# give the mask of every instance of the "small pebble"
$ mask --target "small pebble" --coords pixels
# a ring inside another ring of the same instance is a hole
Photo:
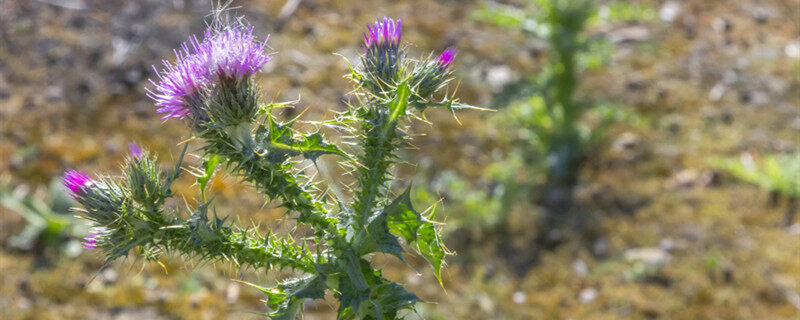
[[[573,264],[573,268],[577,275],[581,277],[585,277],[588,273],[588,267],[586,263],[581,259],[576,259]]]
[[[517,304],[521,304],[525,302],[527,300],[527,296],[524,292],[520,291],[516,291],[512,296],[512,301]]]
[[[672,22],[677,16],[680,12],[681,8],[681,4],[675,1],[670,1],[662,5],[659,11],[659,18],[663,21],[668,22]]]
[[[597,290],[594,288],[586,288],[581,291],[579,295],[579,301],[582,303],[589,303],[593,301],[597,298],[598,294]]]

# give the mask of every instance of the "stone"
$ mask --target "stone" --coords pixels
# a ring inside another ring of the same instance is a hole
[[[579,294],[579,301],[582,303],[589,303],[593,301],[597,298],[598,294],[598,291],[594,288],[587,288],[582,290]]]
[[[648,269],[660,269],[664,267],[669,263],[671,256],[667,251],[657,247],[646,247],[644,248],[635,248],[629,249],[624,252],[624,256],[626,260],[631,261],[642,262]]]
[[[663,21],[668,22],[672,22],[677,17],[681,10],[681,6],[679,2],[675,1],[669,1],[664,3],[659,10],[659,18]]]

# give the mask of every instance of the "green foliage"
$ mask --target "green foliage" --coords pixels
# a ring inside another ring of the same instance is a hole
[[[788,154],[768,155],[762,156],[759,162],[755,162],[749,154],[744,155],[738,160],[734,159],[716,158],[709,160],[712,166],[726,171],[737,178],[756,185],[767,191],[777,193],[787,198],[794,199],[800,199],[800,153]]]
[[[540,73],[512,85],[498,98],[498,103],[507,105],[504,111],[498,114],[494,120],[508,138],[507,144],[513,146],[507,153],[509,161],[520,163],[529,176],[524,177],[521,186],[518,176],[505,175],[508,179],[500,182],[515,190],[524,189],[541,184],[557,189],[574,187],[587,153],[603,140],[605,128],[619,120],[633,120],[635,116],[619,107],[582,99],[577,94],[580,87],[579,75],[586,70],[597,69],[605,65],[613,48],[612,44],[600,36],[587,34],[587,29],[598,17],[597,6],[590,1],[542,1],[527,1],[519,8],[496,6],[488,6],[476,12],[476,19],[484,21],[518,21],[524,32],[532,37],[546,40],[549,45],[549,55]],[[614,16],[627,12],[623,4],[613,2],[604,7],[605,12]],[[626,17],[634,14],[624,13]]]
[[[249,284],[266,294],[265,302],[272,311],[267,316],[273,319],[296,319],[306,299],[322,299],[328,291],[340,301],[338,319],[397,319],[399,310],[410,309],[421,299],[385,277],[369,261],[375,253],[390,254],[403,261],[408,248],[428,260],[438,281],[448,252],[440,240],[440,223],[434,222],[434,207],[421,213],[412,206],[410,194],[411,184],[399,195],[391,186],[397,179],[391,174],[400,160],[395,152],[407,144],[408,123],[424,116],[420,113],[428,108],[444,107],[450,110],[479,108],[459,103],[451,97],[437,99],[437,94],[451,79],[446,67],[428,60],[407,60],[402,52],[397,56],[369,57],[381,51],[366,51],[360,68],[351,68],[350,75],[356,86],[354,91],[358,102],[326,123],[344,129],[359,147],[346,151],[326,139],[320,131],[301,132],[293,128],[294,121],[280,122],[271,111],[284,105],[263,103],[257,93],[261,91],[253,79],[218,85],[191,114],[189,123],[195,137],[186,141],[199,141],[202,166],[188,171],[195,173],[203,202],[190,210],[186,219],[178,209],[163,205],[174,194],[169,187],[179,177],[188,142],[175,168],[167,174],[160,174],[155,156],[129,157],[123,166],[123,178],[103,177],[81,189],[79,198],[84,216],[99,230],[97,247],[104,251],[108,262],[135,252],[153,262],[163,253],[178,254],[201,261],[225,261],[255,269],[292,269],[302,275],[271,288]],[[241,228],[218,216],[206,194],[209,181],[218,168],[226,170],[285,208],[286,214],[314,233],[314,238],[295,239],[290,235],[260,234],[256,228]],[[348,189],[352,199],[324,193],[324,182],[309,176],[301,163],[314,163],[323,155],[335,156],[339,163],[349,168],[355,184]]]
[[[645,5],[637,3],[632,3],[628,1],[609,1],[606,5],[600,6],[599,13],[600,18],[612,22],[619,21],[623,22],[636,21],[651,21],[656,19],[657,15],[654,9]]]
[[[479,236],[482,231],[493,229],[506,222],[509,213],[520,199],[537,199],[549,211],[565,210],[565,206],[559,203],[547,203],[547,194],[536,198],[529,195],[554,191],[570,194],[588,154],[605,140],[607,129],[615,123],[624,122],[636,125],[641,119],[627,108],[613,104],[589,100],[580,96],[580,76],[583,72],[601,69],[607,65],[615,46],[600,33],[594,34],[588,30],[598,23],[651,18],[652,11],[646,7],[615,1],[598,5],[591,1],[536,0],[521,2],[512,6],[492,2],[471,13],[471,20],[501,27],[547,44],[547,52],[539,73],[522,77],[519,81],[508,84],[495,98],[494,104],[500,106],[500,112],[490,118],[500,132],[497,144],[502,146],[502,156],[486,168],[478,183],[470,183],[450,172],[446,172],[430,182],[443,195],[450,211],[458,213],[459,223]],[[568,195],[564,202],[568,204],[571,199]],[[427,191],[417,190],[427,196]]]
[[[495,5],[491,6],[487,5],[476,10],[471,13],[471,17],[473,20],[487,22],[502,27],[510,29],[517,29],[523,27],[528,19],[526,13],[522,10],[511,6]]]
[[[0,205],[24,218],[27,224],[23,230],[9,239],[9,246],[25,249],[29,249],[35,246],[39,246],[43,249],[52,248],[58,253],[63,253],[69,256],[75,256],[81,251],[80,238],[88,234],[87,228],[74,217],[70,209],[75,203],[64,190],[58,180],[53,180],[49,187],[41,190],[48,194],[45,196],[22,189],[12,190],[6,187],[0,187]],[[43,262],[46,262],[46,256],[41,256]],[[41,250],[42,254],[47,250]]]
[[[203,165],[203,170],[202,175],[196,176],[197,182],[200,187],[201,194],[204,202],[206,198],[205,195],[206,186],[212,177],[216,168],[219,163],[219,156],[213,155],[204,160]]]
[[[584,126],[585,113],[596,106],[592,103],[577,100],[575,93],[579,86],[578,73],[587,68],[596,68],[603,65],[609,46],[596,39],[588,39],[585,34],[585,25],[597,14],[594,5],[588,1],[530,1],[521,9],[500,6],[486,7],[476,14],[476,18],[486,21],[495,21],[502,17],[501,21],[512,21],[507,17],[514,17],[528,34],[548,41],[550,48],[549,64],[543,66],[541,74],[515,86],[515,91],[521,91],[523,95],[511,97],[506,111],[498,116],[497,123],[509,131],[516,141],[508,141],[518,149],[527,167],[536,168],[532,173],[545,173],[547,185],[566,186],[574,184],[589,141],[593,140],[589,134],[596,131]],[[536,176],[529,180],[539,180]]]

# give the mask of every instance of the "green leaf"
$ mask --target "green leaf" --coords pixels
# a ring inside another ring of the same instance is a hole
[[[267,316],[274,320],[294,320],[302,305],[305,299],[322,299],[326,288],[325,277],[320,275],[312,275],[304,278],[293,279],[282,283],[276,288],[267,288],[246,282],[242,282],[263,292],[267,297],[265,301],[269,307],[274,311]]]
[[[187,140],[184,144],[184,147],[170,175],[167,179],[162,189],[163,194],[167,195],[168,197],[172,196],[171,187],[172,183],[179,177],[181,172],[180,168],[182,164],[184,158],[188,149],[189,144]]]
[[[800,152],[792,155],[764,155],[762,160],[758,163],[751,157],[743,157],[737,160],[733,159],[714,158],[709,161],[711,166],[725,170],[736,177],[747,182],[757,185],[765,190],[777,192],[791,198],[800,198]]]
[[[435,222],[432,221],[435,213],[435,207],[431,209],[431,214],[427,217],[423,217],[413,208],[410,197],[411,185],[407,189],[383,210],[380,215],[385,217],[389,231],[401,237],[409,244],[416,243],[418,251],[432,266],[437,279],[441,282],[440,270],[444,262],[444,256],[449,253],[441,242]]]
[[[442,243],[441,243],[438,231],[432,221],[435,213],[435,206],[430,215],[424,220],[422,225],[417,232],[417,246],[420,253],[425,259],[429,261],[434,269],[434,273],[438,281],[442,284],[441,275],[441,268],[444,262],[444,256],[448,253]]]
[[[297,143],[297,147],[301,149],[304,157],[311,160],[316,160],[320,155],[327,154],[337,154],[348,158],[348,155],[342,151],[339,147],[333,144],[324,143],[323,137],[318,131],[312,134],[304,137],[305,138]]]
[[[204,161],[203,165],[204,169],[204,174],[196,178],[198,183],[200,187],[201,192],[205,192],[205,188],[212,177],[219,162],[219,155],[213,155]]]
[[[354,257],[356,255],[343,253],[344,255],[338,262],[340,268],[344,271],[347,278],[343,278],[339,281],[338,296],[341,303],[337,319],[356,319],[363,302],[369,299],[369,282],[366,276],[375,275],[370,264],[366,260]]]
[[[365,254],[373,252],[376,250],[394,255],[402,260],[403,260],[402,255],[403,249],[395,236],[390,233],[390,230],[387,224],[387,211],[382,211],[370,217],[366,227],[367,235],[373,241],[369,241],[364,244],[361,249],[361,254]]]
[[[409,292],[397,283],[387,281],[372,289],[370,300],[372,304],[373,316],[379,319],[395,319],[399,310],[412,308],[415,303],[422,300],[415,295]]]
[[[274,143],[279,142],[289,144],[293,141],[293,132],[290,127],[291,123],[284,124],[278,123],[271,115],[268,120],[269,122],[269,135],[270,141]]]
[[[410,97],[411,91],[410,87],[407,79],[397,86],[394,97],[387,105],[390,112],[390,115],[382,131],[382,135],[385,137],[390,129],[394,127],[392,124],[397,120],[398,120],[400,116],[405,115],[409,97]]]
[[[261,144],[270,151],[278,151],[291,156],[303,155],[306,159],[315,160],[321,155],[326,154],[337,154],[345,157],[349,156],[337,146],[333,144],[326,143],[321,133],[316,132],[306,136],[301,134],[302,139],[294,139],[295,132],[290,127],[291,123],[285,124],[280,124],[270,117],[269,120],[269,141]]]
[[[411,187],[410,183],[406,190],[384,209],[389,230],[393,233],[404,239],[407,243],[411,243],[417,240],[417,234],[418,230],[422,224],[422,217],[412,206],[410,197]]]

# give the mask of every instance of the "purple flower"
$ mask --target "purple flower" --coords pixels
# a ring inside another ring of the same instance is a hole
[[[161,63],[165,66],[160,72],[155,70],[160,82],[156,83],[152,79],[148,80],[155,86],[155,92],[146,87],[147,95],[156,102],[157,112],[166,114],[161,118],[183,118],[190,113],[190,104],[188,100],[208,86],[210,81],[210,73],[198,60],[195,55],[191,54],[188,47],[185,43],[181,45],[182,51],[175,51],[176,59],[175,63],[173,64],[165,60]]]
[[[260,71],[261,67],[270,60],[270,56],[265,52],[266,42],[257,42],[253,36],[253,26],[232,25],[221,29],[211,28],[206,30],[202,41],[193,35],[190,39],[191,48],[186,42],[181,45],[181,51],[175,51],[176,59],[174,63],[163,61],[163,68],[160,72],[156,70],[158,82],[150,80],[155,90],[146,89],[149,97],[156,101],[157,112],[165,114],[161,118],[184,118],[191,113],[192,106],[197,104],[196,100],[216,85],[217,81],[224,80],[235,80],[240,81]]]
[[[140,148],[136,142],[133,142],[129,144],[129,152],[132,158],[137,159],[141,158],[142,157],[142,153]]]
[[[364,35],[364,40],[365,50],[368,50],[376,46],[386,45],[398,47],[399,46],[401,35],[401,21],[399,18],[396,22],[390,18],[384,17],[382,21],[377,21],[371,26],[367,26],[368,31]]]
[[[205,32],[203,42],[198,43],[195,37],[193,43],[198,60],[210,72],[220,78],[242,80],[260,71],[261,67],[270,60],[270,56],[265,52],[267,38],[264,42],[257,42],[253,35],[254,27],[236,25],[220,30],[209,29]]]
[[[455,48],[451,47],[450,47],[445,50],[442,53],[438,58],[437,61],[439,66],[444,69],[448,67],[453,61],[455,57],[456,52]]]
[[[84,238],[83,247],[86,249],[96,249],[97,247],[97,243],[99,239],[98,238],[102,235],[99,233],[91,233],[90,235]]]
[[[80,196],[80,193],[86,188],[90,187],[93,181],[89,176],[82,171],[78,170],[67,170],[62,178],[62,183],[69,191],[70,196],[77,200]]]

